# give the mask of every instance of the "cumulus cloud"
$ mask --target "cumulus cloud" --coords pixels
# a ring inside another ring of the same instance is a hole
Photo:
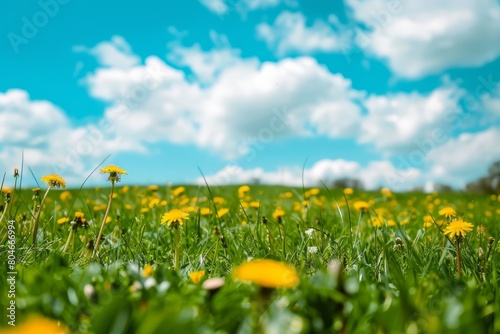
[[[123,37],[119,36],[113,36],[110,41],[104,41],[91,48],[79,45],[74,47],[74,52],[85,52],[95,57],[100,65],[119,68],[129,68],[139,64],[140,58],[134,54],[131,47]]]
[[[200,3],[212,12],[212,13],[220,15],[233,11],[239,12],[240,14],[244,15],[248,12],[276,7],[282,4],[293,7],[295,7],[299,4],[294,0],[200,0]]]
[[[363,117],[360,134],[360,142],[373,144],[378,150],[386,154],[398,154],[416,148],[420,142],[434,137],[437,132],[447,135],[459,129],[460,124],[458,121],[463,113],[459,103],[463,95],[463,91],[454,85],[450,85],[438,88],[426,95],[415,92],[411,93],[398,93],[384,96],[370,95],[364,103],[368,113]]]
[[[200,80],[188,80],[183,71],[173,67],[156,57],[147,57],[144,64],[128,68],[99,68],[85,78],[84,82],[88,87],[91,95],[110,103],[105,113],[105,119],[114,121],[119,135],[134,140],[138,143],[164,141],[194,144],[220,154],[227,158],[234,158],[246,153],[253,141],[266,141],[295,136],[304,136],[317,133],[332,137],[354,136],[360,116],[359,102],[363,94],[352,89],[350,81],[341,75],[331,73],[314,59],[308,57],[261,63],[254,58],[244,59],[235,56],[239,51],[228,47],[206,52],[197,46],[173,52],[178,63],[188,65]],[[232,61],[227,62],[217,57],[225,53]]]
[[[135,143],[128,144],[112,134],[112,124],[98,123],[74,128],[67,116],[59,107],[48,101],[31,100],[27,92],[19,89],[12,89],[0,94],[0,167],[9,170],[20,167],[24,157],[24,166],[29,167],[36,167],[37,173],[45,174],[52,173],[57,173],[77,182],[82,182],[82,175],[86,175],[94,167],[94,164],[108,154],[123,151],[138,150]]]
[[[374,161],[366,166],[362,166],[357,162],[340,159],[335,160],[325,159],[317,162],[311,167],[304,170],[299,167],[289,167],[283,168],[273,171],[266,171],[261,168],[245,169],[238,165],[229,165],[217,172],[204,178],[201,177],[197,179],[197,184],[204,184],[205,180],[210,185],[241,184],[258,182],[262,184],[282,184],[292,186],[315,186],[330,185],[335,180],[346,178],[352,178],[361,180],[367,189],[376,189],[382,187],[387,187],[399,191],[411,189],[422,183],[422,173],[417,169],[398,170],[393,164],[387,161]]]
[[[269,48],[275,51],[277,55],[281,56],[294,53],[303,54],[310,54],[318,52],[326,52],[345,51],[349,44],[349,33],[340,23],[335,15],[329,15],[328,22],[320,19],[315,20],[312,25],[307,25],[306,18],[302,13],[298,12],[293,13],[288,11],[283,11],[275,20],[272,25],[266,23],[262,23],[257,26],[257,36],[261,39],[265,41]]]
[[[452,139],[430,151],[426,159],[432,166],[429,172],[429,177],[441,181],[462,186],[466,183],[486,174],[486,172],[491,163],[500,160],[500,151],[497,146],[500,141],[500,128],[494,127],[483,131],[475,133],[464,133],[458,136],[458,138]]]
[[[495,0],[484,0],[474,1],[464,0],[454,1],[450,0],[438,1],[425,0],[421,1],[395,1],[389,2],[381,0],[370,1],[358,0],[348,0],[347,4],[352,10],[354,20],[364,27],[358,30],[356,41],[357,45],[374,56],[387,60],[389,65],[394,72],[402,77],[417,78],[436,73],[446,69],[457,67],[477,67],[495,59],[500,55],[500,4]]]

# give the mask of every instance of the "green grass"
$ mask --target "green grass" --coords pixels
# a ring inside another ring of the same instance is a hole
[[[5,265],[0,273],[1,289],[0,301],[4,310],[9,302],[7,287],[7,220],[14,219],[16,228],[16,323],[21,324],[32,312],[60,321],[74,332],[117,333],[247,333],[258,332],[281,333],[321,333],[325,332],[368,333],[423,332],[434,333],[453,332],[486,333],[500,332],[499,251],[497,246],[500,235],[500,202],[497,196],[483,196],[467,194],[433,194],[403,193],[387,198],[377,192],[358,192],[344,197],[341,189],[320,189],[320,193],[310,197],[307,209],[302,203],[306,190],[274,186],[252,186],[248,194],[238,197],[238,187],[187,187],[183,193],[173,197],[173,189],[164,186],[152,191],[146,187],[117,188],[118,197],[113,199],[110,216],[98,256],[93,258],[88,242],[97,238],[110,189],[71,190],[69,198],[61,199],[62,191],[51,190],[42,211],[36,247],[31,244],[36,202],[30,190],[16,191],[0,226],[0,259]],[[289,263],[297,269],[302,281],[297,287],[270,291],[249,283],[232,280],[232,270],[251,259],[268,258]],[[446,238],[436,223],[424,229],[423,218],[430,213],[437,222],[442,219],[437,212],[445,206],[453,206],[459,217],[475,225],[461,243],[462,277],[458,279],[455,240]],[[181,208],[189,212],[190,218],[181,228],[179,272],[174,271],[174,231],[160,222],[162,214],[173,208]],[[223,276],[226,284],[218,292],[212,293],[191,282],[188,274],[205,269],[204,279]],[[78,228],[68,248],[63,252],[71,228],[69,223],[57,224],[60,218],[68,217],[72,220],[76,211],[83,212],[89,224],[88,229]],[[375,229],[369,218],[377,216],[376,210],[385,209],[382,226]],[[371,201],[370,211],[360,213],[353,208],[357,200]],[[148,263],[154,269],[151,277],[144,277],[141,272]],[[286,213],[280,221],[272,215],[278,206]],[[218,219],[215,213],[226,207],[230,211]],[[200,208],[210,208],[213,214],[201,215]],[[392,218],[397,226],[385,225]]]

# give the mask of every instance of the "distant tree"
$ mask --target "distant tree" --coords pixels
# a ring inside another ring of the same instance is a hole
[[[364,185],[363,184],[359,179],[351,178],[341,178],[333,181],[332,186],[335,188],[347,188],[360,189],[364,189]]]
[[[445,193],[454,192],[455,190],[450,186],[446,184],[443,184],[438,183],[434,184],[434,190],[441,193]]]
[[[485,193],[489,194],[500,193],[500,161],[495,161],[488,169],[488,176],[482,177],[475,181],[471,182],[466,185],[465,190],[469,192]]]

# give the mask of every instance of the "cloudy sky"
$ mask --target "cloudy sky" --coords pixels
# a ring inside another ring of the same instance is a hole
[[[11,174],[13,167],[20,167],[24,151],[24,164],[37,176],[55,172],[67,178],[71,186],[79,186],[91,170],[109,155],[107,163],[118,164],[130,173],[123,180],[132,184],[200,182],[201,170],[211,184],[244,183],[257,179],[264,183],[317,184],[344,177],[360,178],[369,189],[384,186],[400,190],[443,182],[458,187],[485,174],[489,164],[500,159],[500,5],[498,0],[391,1],[251,0],[121,1],[40,0],[3,2],[0,19],[0,172]],[[91,183],[103,182],[103,175],[93,175]],[[26,172],[25,182],[33,183],[31,175]]]

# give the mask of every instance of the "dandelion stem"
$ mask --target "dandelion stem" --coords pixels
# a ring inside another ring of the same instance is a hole
[[[457,268],[458,278],[461,278],[461,262],[460,245],[460,238],[461,237],[457,236],[456,241],[457,260]]]
[[[109,199],[105,214],[103,219],[99,233],[96,242],[93,255],[94,256],[97,254],[100,243],[106,222],[110,210],[114,192],[115,182],[114,180],[111,180],[111,192],[109,196]]]
[[[180,233],[179,226],[176,226],[174,229],[174,267],[176,272],[179,272],[180,265],[179,262],[180,254],[179,249]]]
[[[66,252],[66,251],[68,248],[72,240],[74,235],[74,230],[72,226],[70,229],[70,234],[69,232],[68,238],[64,247],[62,251],[62,252]]]
[[[33,246],[36,245],[37,238],[37,234],[39,219],[41,214],[42,208],[43,210],[43,205],[47,197],[49,192],[52,187],[50,186],[49,186],[43,197],[41,201],[37,212],[35,218],[34,226],[33,231]]]

